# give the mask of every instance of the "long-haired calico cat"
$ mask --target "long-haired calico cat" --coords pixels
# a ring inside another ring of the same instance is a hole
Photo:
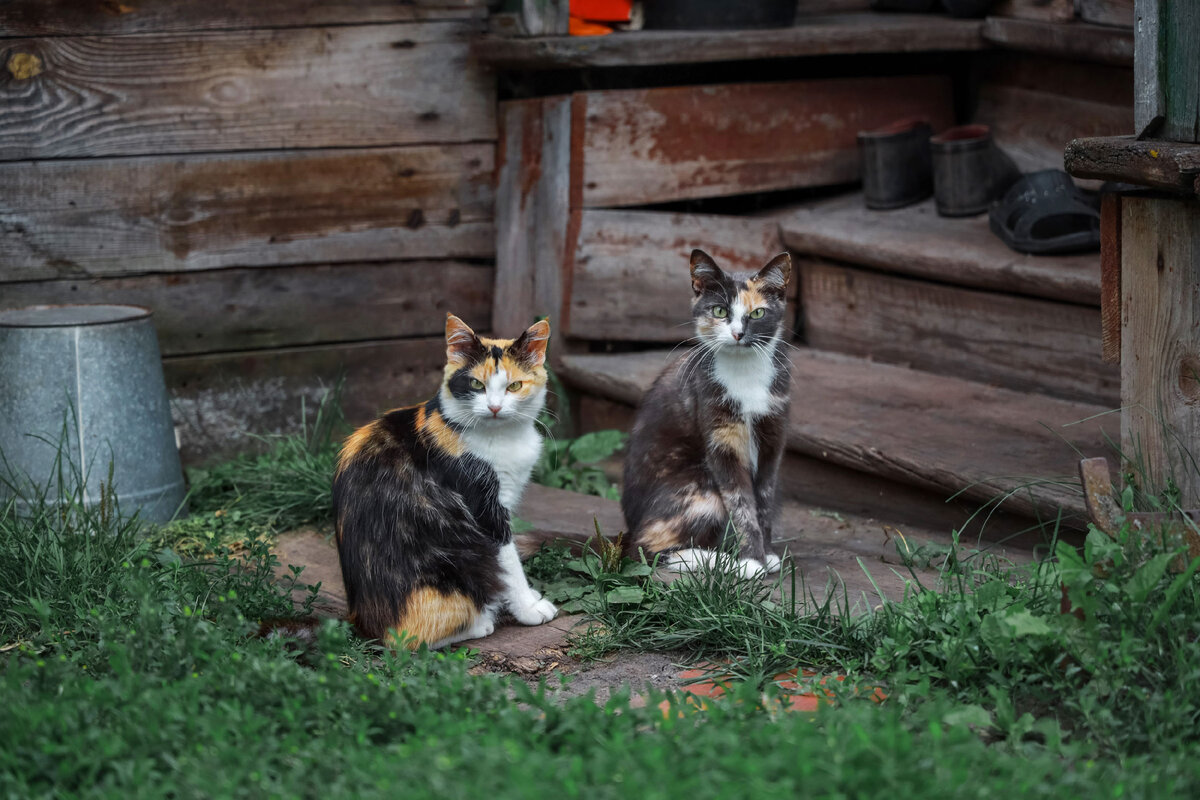
[[[350,435],[343,448],[333,484],[337,544],[352,622],[361,635],[394,643],[400,630],[411,636],[410,646],[423,641],[433,648],[491,634],[497,611],[504,606],[521,624],[538,625],[553,618],[557,609],[528,586],[511,533],[510,518],[528,481],[543,444],[533,424],[545,401],[547,376],[544,362],[550,327],[540,320],[514,340],[481,339],[458,317],[446,315],[447,363],[440,392],[425,404],[391,411]]]
[[[792,269],[788,253],[779,254],[756,273],[726,273],[702,250],[691,252],[692,310],[698,346],[666,368],[643,398],[633,429],[625,462],[622,506],[629,529],[627,548],[635,557],[639,548],[648,558],[661,553],[668,567],[685,571],[713,561],[718,550],[733,554],[738,570],[746,575],[779,570],[779,558],[770,551],[777,474],[783,453],[789,405],[789,362],[779,340],[785,329],[786,289]]]

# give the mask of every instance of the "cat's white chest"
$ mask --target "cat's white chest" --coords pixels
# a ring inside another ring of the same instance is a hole
[[[486,422],[462,434],[467,451],[491,465],[496,472],[499,482],[499,498],[501,503],[510,513],[514,513],[540,454],[542,446],[542,438],[531,425],[499,425],[490,427]]]
[[[730,348],[716,353],[713,362],[712,373],[715,380],[721,384],[729,398],[739,406],[742,413],[748,420],[767,415],[772,409],[771,386],[774,380],[775,372],[772,349],[764,353],[757,350],[740,351]]]

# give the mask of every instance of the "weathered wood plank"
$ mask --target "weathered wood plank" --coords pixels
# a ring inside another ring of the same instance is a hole
[[[1131,183],[1186,194],[1197,194],[1197,178],[1200,174],[1200,145],[1179,143],[1157,140],[1138,140],[1132,136],[1112,136],[1106,137],[1077,139],[1068,144],[1065,154],[1065,169],[1074,176]]]
[[[988,17],[983,23],[982,36],[987,42],[1004,47],[1105,63],[1124,65],[1132,65],[1134,47],[1132,31],[1080,22],[1055,23],[999,17]]]
[[[756,270],[783,249],[773,220],[641,211],[589,210],[584,211],[574,256],[574,273],[570,299],[571,337],[598,340],[676,342],[692,336],[690,301],[689,255],[697,247],[708,251],[723,268],[739,271]],[[797,283],[794,275],[790,290],[794,298]]]
[[[457,23],[416,24],[258,30],[120,37],[76,37],[10,40],[0,55],[8,67],[0,83],[0,160],[313,147],[347,147],[493,140],[496,134],[494,78],[469,60],[467,40],[474,26]],[[32,65],[18,73],[13,70],[14,63]]]
[[[1200,295],[1200,201],[1132,196],[1122,197],[1121,266],[1122,317],[1121,364],[1122,396],[1122,449],[1125,456],[1143,469],[1145,489],[1156,492],[1166,489],[1168,477],[1181,489],[1181,507],[1188,508],[1200,504],[1200,474],[1195,460],[1200,440]]]
[[[1135,0],[1079,0],[1079,15],[1082,20],[1092,23],[1132,28],[1134,24],[1134,14]]]
[[[451,261],[415,261],[235,269],[113,278],[42,281],[5,284],[0,295],[0,309],[32,305],[82,303],[123,303],[143,306],[152,310],[162,352],[165,356],[392,338],[441,335],[446,311],[454,313],[479,330],[490,329],[493,268]]]
[[[569,5],[568,0],[520,0],[520,17],[524,33],[530,36],[544,36],[565,35],[568,31]]]
[[[492,217],[492,145],[471,145],[124,159],[0,164],[0,282],[297,263],[492,256],[495,245]]]
[[[493,312],[496,331],[518,331],[531,324],[536,316],[550,315],[557,331],[564,331],[564,273],[567,268],[567,232],[569,220],[569,203],[571,102],[569,96],[505,102],[501,106],[501,139],[498,149],[496,283]]]
[[[835,79],[774,83],[682,87],[588,93],[575,96],[582,109],[575,117],[584,121],[582,149],[582,205],[589,207],[621,206],[850,182],[860,176],[856,134],[902,117],[926,116],[936,129],[952,123],[951,81],[941,76]]]
[[[616,67],[749,60],[843,54],[968,51],[983,49],[979,21],[899,14],[853,13],[799,17],[801,24],[789,28],[746,31],[642,31],[595,37],[558,36],[529,39],[484,36],[472,46],[478,59],[498,69],[540,70],[597,67]]]
[[[784,243],[799,254],[816,256],[963,286],[1008,292],[1087,305],[1098,305],[1100,296],[1099,258],[1095,255],[1047,256],[1022,255],[1011,250],[990,232],[986,216],[966,219],[949,219],[938,216],[931,201],[892,211],[872,211],[865,208],[860,194],[850,194],[832,201],[777,215]]]
[[[898,277],[811,260],[799,261],[804,337],[810,346],[911,366],[916,369],[1111,407],[1120,403],[1119,370],[1101,360],[1100,313],[1094,308],[1000,293],[973,290]]]
[[[975,121],[991,126],[996,143],[1011,156],[1023,172],[1052,168],[1063,169],[1064,152],[1069,142],[1080,137],[1112,136],[1129,133],[1134,128],[1131,106],[1082,100],[1053,93],[1029,90],[1012,86],[985,85],[980,88],[980,99]],[[1114,86],[1114,95],[1122,91]],[[1128,74],[1129,86],[1133,77]]]
[[[1137,56],[1135,64],[1137,94],[1135,113],[1138,133],[1154,126],[1151,136],[1167,140],[1194,143],[1200,142],[1200,46],[1200,7],[1193,3],[1164,0],[1138,0],[1136,8],[1137,23],[1135,30]]]
[[[424,401],[434,395],[440,383],[445,362],[445,338],[440,337],[181,357],[164,359],[164,372],[171,397],[172,417],[180,433],[184,462],[193,464],[226,457],[256,446],[254,434],[293,432],[299,428],[302,405],[311,416],[327,391],[341,376],[345,380],[342,404],[351,425],[362,425],[383,410]]]
[[[993,84],[1060,96],[1067,99],[1128,108],[1134,103],[1134,86],[1133,71],[1130,66],[1103,64],[1019,51],[996,50],[979,56],[979,84],[984,85]]]
[[[1121,195],[1114,193],[1105,193],[1101,199],[1101,319],[1102,356],[1105,363],[1120,364],[1122,327],[1121,314]]]
[[[1082,518],[1084,511],[1075,473],[1079,457],[1071,445],[1088,455],[1109,452],[1101,427],[1116,422],[1108,416],[1090,419],[1106,410],[1099,406],[1024,393],[832,353],[804,350],[792,354],[793,372],[791,419],[788,432],[788,450],[941,493],[943,497],[962,491],[962,497],[985,503],[1003,493],[1013,493],[1002,507],[1015,513],[1053,517],[1058,507]],[[611,355],[567,355],[560,372],[577,388],[635,405],[671,356],[665,351]]]
[[[85,3],[78,0],[6,0],[0,6],[0,36],[103,35],[202,30],[382,23],[474,17],[482,17],[487,13],[485,0],[299,0],[141,0],[133,4],[106,0]]]
[[[998,17],[1005,17],[1052,22],[1065,22],[1073,19],[1075,15],[1074,0],[1001,0],[989,10],[989,14]]]

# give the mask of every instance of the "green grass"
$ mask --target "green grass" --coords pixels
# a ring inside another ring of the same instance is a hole
[[[634,707],[619,693],[601,707],[588,697],[565,700],[510,678],[470,674],[471,654],[390,653],[356,639],[344,624],[326,623],[311,647],[255,636],[260,619],[306,613],[290,601],[296,576],[278,583],[268,541],[272,526],[312,514],[288,491],[270,496],[262,486],[305,471],[321,448],[215,469],[227,483],[186,527],[155,532],[119,515],[111,486],[97,507],[46,490],[26,498],[29,514],[10,501],[0,511],[0,795],[23,797],[228,797],[299,796],[514,797],[549,796],[698,798],[801,795],[819,798],[1186,797],[1200,792],[1200,560],[1173,574],[1171,544],[1125,530],[1116,541],[1093,531],[1079,550],[1058,542],[1055,562],[1020,568],[965,551],[945,554],[941,592],[921,591],[855,618],[844,594],[825,598],[788,572],[773,587],[712,570],[666,584],[652,578],[650,565],[622,560],[613,544],[596,540],[596,552],[544,551],[529,566],[530,577],[561,602],[575,602],[600,623],[574,645],[588,657],[623,649],[669,650],[689,660],[726,661],[719,671],[739,679],[728,698],[699,713],[672,697],[671,711]],[[796,666],[850,673],[837,705],[813,715],[781,713],[761,697],[778,691],[770,676]],[[854,690],[882,684],[889,698],[879,706]],[[1083,619],[1059,611],[1063,586]]]

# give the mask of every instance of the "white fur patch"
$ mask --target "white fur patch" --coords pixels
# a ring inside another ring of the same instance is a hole
[[[727,347],[719,349],[713,357],[712,376],[723,386],[730,398],[739,405],[744,415],[751,417],[761,417],[770,413],[773,403],[771,387],[776,371],[774,359],[776,344],[774,339],[765,351],[746,347]]]
[[[699,548],[686,548],[667,554],[665,565],[668,570],[675,572],[694,572],[718,568],[733,572],[743,578],[751,578],[765,573],[763,565],[755,559],[742,559],[725,556],[715,551]]]
[[[500,487],[500,502],[510,513],[514,513],[541,452],[542,438],[530,422],[520,418],[508,420],[483,420],[461,434],[466,450],[491,465],[497,474]]]

